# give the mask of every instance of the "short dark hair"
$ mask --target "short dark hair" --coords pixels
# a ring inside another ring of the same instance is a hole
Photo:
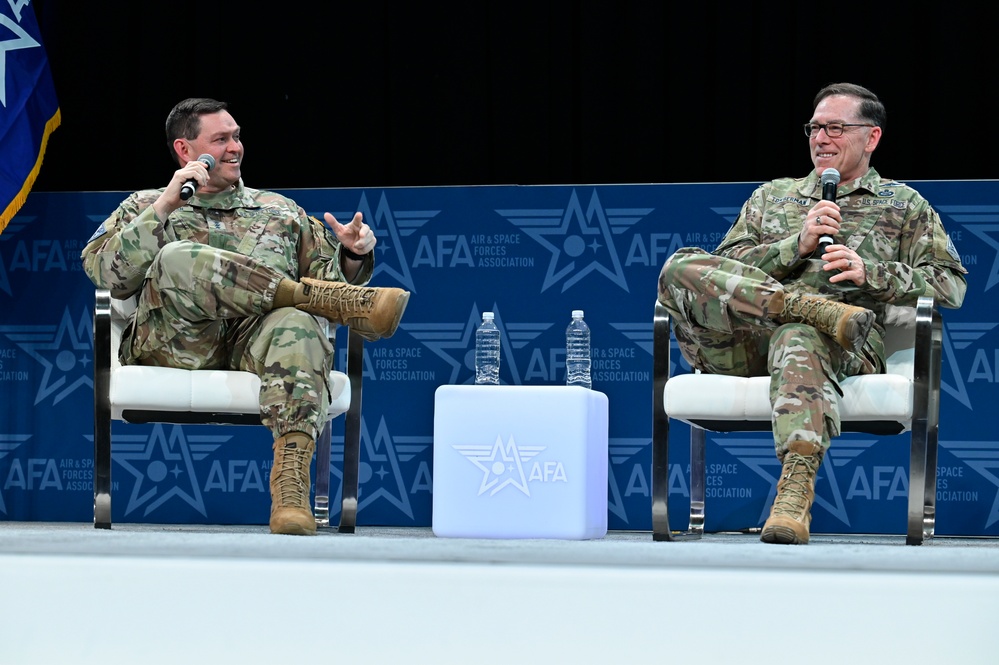
[[[172,160],[180,162],[172,145],[177,138],[184,138],[190,140],[196,139],[201,129],[201,116],[218,112],[227,109],[227,103],[208,98],[188,98],[175,105],[168,115],[165,128],[169,152]]]
[[[860,99],[859,111],[860,119],[864,120],[883,129],[886,121],[886,113],[884,105],[872,91],[860,85],[849,83],[834,83],[824,87],[815,96],[813,104],[813,111],[824,98],[835,95],[842,95],[854,97]]]

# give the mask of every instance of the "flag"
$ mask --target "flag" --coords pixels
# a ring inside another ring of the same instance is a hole
[[[36,15],[29,2],[1,2],[0,7],[0,234],[23,205],[39,172],[49,136],[60,125],[61,116],[46,53],[41,38]]]

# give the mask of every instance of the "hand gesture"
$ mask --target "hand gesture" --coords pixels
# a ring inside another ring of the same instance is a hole
[[[372,229],[364,222],[362,213],[356,212],[349,224],[340,224],[331,213],[326,212],[323,217],[342,245],[355,254],[363,255],[372,251],[376,244],[377,240]]]

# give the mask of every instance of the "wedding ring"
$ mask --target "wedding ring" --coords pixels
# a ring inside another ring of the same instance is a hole
[[[847,261],[848,268],[852,268],[852,261],[853,260],[849,259]]]

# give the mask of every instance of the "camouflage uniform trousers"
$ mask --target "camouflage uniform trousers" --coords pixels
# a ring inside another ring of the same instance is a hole
[[[679,348],[691,366],[704,372],[737,376],[770,376],[770,402],[773,408],[772,423],[776,452],[782,457],[790,442],[796,440],[819,444],[827,451],[831,438],[840,435],[839,381],[850,375],[877,373],[880,367],[864,356],[847,351],[828,336],[805,324],[796,323],[780,324],[769,317],[767,307],[774,294],[784,288],[782,284],[758,269],[735,260],[706,253],[697,247],[679,250],[665,262],[659,278],[658,299],[669,311]]]
[[[243,370],[256,374],[261,379],[260,400],[261,420],[277,438],[295,430],[316,438],[326,423],[329,400],[328,377],[332,367],[333,348],[325,332],[325,324],[306,312],[288,307],[271,309],[275,289],[284,275],[250,257],[186,240],[167,243],[155,258],[142,285],[134,321],[121,351],[123,363],[195,369]]]

